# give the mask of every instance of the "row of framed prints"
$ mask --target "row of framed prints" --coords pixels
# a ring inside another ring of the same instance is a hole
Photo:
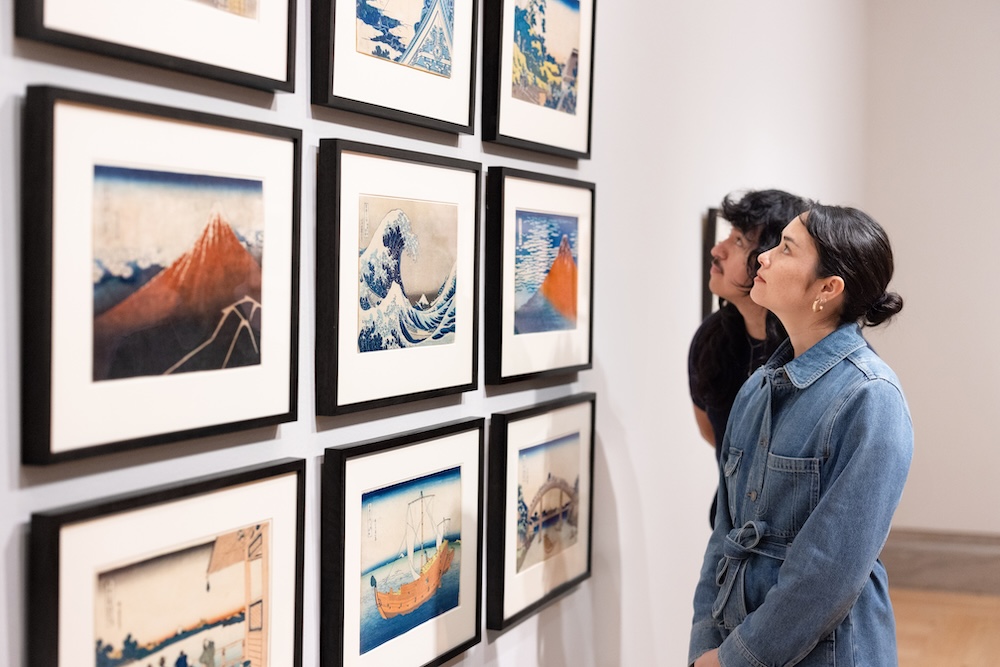
[[[25,104],[23,172],[22,460],[37,464],[292,421],[297,418],[299,250],[301,131],[48,87],[30,87]],[[316,330],[316,412],[333,415],[474,390],[478,387],[480,164],[339,140],[320,140],[318,165]],[[591,368],[594,184],[497,167],[487,177],[486,381],[494,385]]]
[[[485,484],[484,418],[474,418],[326,451],[322,468],[320,648],[322,667],[380,665],[418,667],[442,664],[481,641],[483,585],[484,502],[489,497],[486,524],[486,626],[504,631],[570,591],[591,574],[595,394],[583,393],[491,416],[488,488]],[[91,662],[99,667],[131,664],[284,665],[302,667],[305,460],[289,459],[142,492],[32,515],[30,536],[29,663],[32,667],[64,667]]]
[[[400,0],[390,3],[347,0],[311,0],[312,102],[445,131],[473,133],[478,0]],[[151,7],[124,0],[16,0],[17,35],[266,90],[294,90],[295,0],[162,0]],[[595,0],[501,0],[485,3],[483,129],[485,140],[576,158],[589,158]]]

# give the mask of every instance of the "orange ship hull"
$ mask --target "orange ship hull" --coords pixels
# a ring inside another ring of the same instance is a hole
[[[377,608],[382,618],[388,619],[398,615],[408,614],[420,606],[440,588],[443,575],[449,570],[454,554],[454,550],[448,546],[448,541],[444,540],[435,556],[425,565],[420,574],[420,579],[401,585],[398,590],[386,592],[374,591]]]

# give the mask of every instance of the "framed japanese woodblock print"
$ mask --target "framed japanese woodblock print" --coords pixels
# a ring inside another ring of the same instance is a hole
[[[299,188],[301,133],[297,130],[46,87],[28,89],[24,115],[23,240],[23,460],[27,463],[47,463],[123,449],[292,421],[296,417]]]
[[[480,642],[484,455],[484,419],[470,419],[326,451],[322,474],[321,660],[323,667],[428,667],[442,664]]]
[[[55,44],[260,89],[290,91],[294,90],[295,2],[288,0],[158,0],[154,2],[131,2],[127,0],[15,0],[17,35]]]
[[[339,140],[321,140],[319,150],[317,224],[317,413],[336,414],[471,390],[477,386],[478,323],[478,239],[480,164]]]
[[[304,481],[304,460],[288,460],[32,515],[29,572],[29,667],[183,665],[236,665],[254,667],[301,666]]]
[[[709,208],[703,220],[702,239],[702,314],[703,319],[719,308],[718,300],[709,289],[709,281],[712,262],[711,251],[716,244],[729,236],[732,226],[725,218],[721,217],[719,210],[715,208]]]
[[[483,138],[489,141],[574,158],[590,158],[595,6],[597,0],[496,0],[485,4],[484,27]]]
[[[490,587],[487,597],[487,628],[501,630],[517,623],[559,597],[591,575],[594,431],[596,396],[592,393],[581,393],[520,410],[494,414],[491,419],[490,438],[487,575]]]
[[[476,38],[478,26],[478,0],[396,0],[389,2],[362,0],[312,0],[312,102],[319,104],[445,131],[469,134],[473,132]]]
[[[499,384],[587,369],[592,366],[592,326],[595,184],[506,168],[491,168],[487,177],[486,328],[486,382]]]

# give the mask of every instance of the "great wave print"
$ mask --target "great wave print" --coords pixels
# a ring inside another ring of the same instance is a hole
[[[454,343],[456,329],[457,247],[458,208],[456,204],[367,195],[360,195],[359,200],[359,245],[358,348],[360,353],[448,344]]]

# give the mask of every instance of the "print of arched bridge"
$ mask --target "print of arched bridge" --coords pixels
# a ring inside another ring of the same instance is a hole
[[[554,516],[559,516],[559,521],[564,515],[569,524],[575,526],[577,521],[578,511],[577,512],[578,499],[577,490],[562,478],[550,476],[547,481],[539,488],[528,507],[527,533],[522,538],[522,548],[519,553],[517,566],[520,568],[534,539],[539,533],[545,522]],[[547,512],[543,510],[540,518],[536,512],[545,495],[556,489],[567,496],[568,500],[560,506]]]

